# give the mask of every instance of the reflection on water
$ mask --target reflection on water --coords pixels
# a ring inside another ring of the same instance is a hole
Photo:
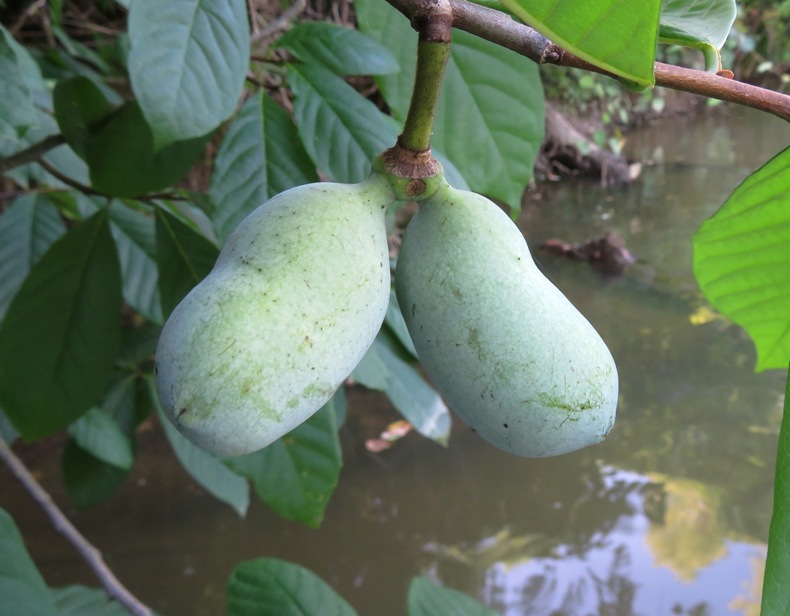
[[[138,464],[122,492],[108,502],[86,512],[70,512],[77,526],[99,547],[120,579],[163,615],[213,616],[224,613],[224,588],[231,569],[242,560],[266,556],[288,559],[309,568],[332,584],[363,616],[402,616],[410,578],[423,573],[480,599],[505,614],[634,615],[638,616],[755,614],[758,604],[772,499],[773,468],[785,379],[779,372],[754,374],[754,348],[743,332],[710,312],[691,274],[691,235],[749,173],[790,143],[790,126],[775,118],[734,109],[712,117],[672,120],[629,137],[630,155],[653,161],[634,185],[607,191],[590,182],[554,184],[528,196],[519,222],[543,269],[589,318],[610,346],[621,376],[618,422],[604,444],[557,458],[530,461],[502,453],[475,436],[456,419],[447,450],[412,433],[381,454],[366,451],[364,441],[377,436],[398,416],[379,393],[351,390],[349,415],[341,432],[345,467],[321,528],[316,531],[280,519],[260,503],[253,503],[246,521],[201,491],[178,466],[157,428],[139,434]],[[31,550],[50,584],[97,583],[5,471],[0,471],[0,497],[19,524]],[[620,277],[605,277],[586,265],[536,249],[549,237],[579,242],[616,231],[638,260]],[[29,461],[60,502],[65,502],[55,457],[44,455]]]

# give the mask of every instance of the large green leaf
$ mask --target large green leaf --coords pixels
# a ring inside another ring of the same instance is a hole
[[[758,353],[757,370],[784,368],[790,358],[790,148],[787,148],[751,175],[735,190],[716,214],[704,222],[693,238],[694,256],[694,274],[705,296],[717,310],[745,329],[754,341]]]
[[[84,76],[75,76],[58,82],[53,92],[53,102],[55,118],[61,133],[71,148],[84,159],[86,154],[91,128],[112,112],[113,108],[97,85],[90,79]]]
[[[155,222],[153,216],[142,208],[142,204],[126,205],[114,201],[109,208],[112,233],[117,247],[123,279],[123,295],[126,302],[140,314],[154,323],[162,324],[164,320],[161,309],[161,302],[158,283],[159,273],[156,258],[156,243]]]
[[[370,174],[371,162],[373,158],[387,148],[395,144],[398,132],[396,125],[389,121],[371,101],[365,98],[339,77],[321,66],[293,64],[288,67],[289,82],[294,93],[294,115],[303,142],[316,166],[335,181],[349,183],[361,181]]]
[[[216,158],[211,180],[210,195],[215,208],[212,214],[212,223],[218,237],[224,241],[241,220],[254,209],[271,197],[289,188],[318,180],[314,167],[302,144],[294,124],[288,115],[272,98],[261,91],[247,100],[227,131]]]
[[[129,616],[129,612],[117,602],[111,600],[103,590],[85,587],[80,585],[71,585],[66,587],[49,589],[56,604],[59,616]]]
[[[130,469],[134,461],[134,456],[130,440],[113,417],[99,406],[92,408],[69,427],[69,432],[79,447],[96,458],[103,462],[126,470]]]
[[[790,543],[790,370],[789,368],[784,403],[784,412],[778,440],[776,468],[775,472],[773,513],[770,526],[767,557],[766,561],[763,586],[761,616],[787,616],[790,611],[790,551],[788,547]]]
[[[501,0],[503,5],[515,15],[558,45],[570,52],[641,87],[654,86],[654,63],[660,12],[661,0],[598,0],[581,2],[577,0]]]
[[[65,227],[57,211],[45,195],[31,193],[16,199],[0,217],[0,320],[5,313],[9,304],[27,276],[30,269],[45,253],[53,242],[62,236],[65,231]]]
[[[410,585],[408,596],[408,616],[435,616],[439,614],[446,614],[456,616],[496,616],[497,613],[487,608],[472,598],[456,590],[440,587],[426,577],[414,577]]]
[[[737,14],[736,0],[663,0],[661,9],[659,39],[661,43],[682,45],[702,50],[706,63],[706,69],[714,72],[720,68],[720,60],[719,51],[724,44]]]
[[[378,75],[398,72],[400,67],[392,54],[387,48],[358,31],[335,24],[323,21],[299,22],[276,42],[277,46],[288,51],[301,60],[307,63],[317,63],[338,75]]]
[[[216,261],[219,251],[215,245],[176,217],[159,208],[156,217],[157,262],[159,266],[159,285],[163,314],[168,315],[190,290],[208,274]]]
[[[0,405],[25,438],[34,439],[69,425],[99,400],[112,373],[112,365],[120,346],[121,281],[120,267],[110,231],[106,211],[101,211],[74,227],[56,242],[34,267],[11,303],[0,327]]]
[[[343,616],[356,616],[355,610],[327,584],[312,572],[296,564],[273,558],[263,558],[239,563],[232,572],[228,583],[227,600],[229,616],[307,616],[320,615]]]
[[[246,0],[134,0],[129,16],[129,35],[131,47],[128,60],[129,71],[133,89],[152,130],[157,150],[166,144],[195,138],[211,132],[232,113],[241,94],[248,67],[250,47]]]
[[[352,373],[352,377],[361,384],[369,388],[384,391],[398,410],[414,427],[419,433],[443,445],[447,444],[451,427],[451,420],[447,406],[435,390],[427,384],[415,367],[403,360],[395,349],[395,343],[386,331],[382,330],[376,338],[373,344]]]
[[[153,378],[146,378],[149,393],[157,413],[160,423],[175,454],[185,471],[199,484],[216,498],[228,504],[242,517],[246,514],[249,504],[249,487],[246,480],[234,472],[215,457],[194,445],[183,436],[166,417],[159,402]]]
[[[0,25],[0,81],[0,135],[8,138],[13,141],[18,137],[22,135],[37,122],[37,115],[35,110],[33,93],[26,80],[18,56],[19,45],[15,42],[12,36],[4,27]]]
[[[324,407],[295,429],[260,451],[244,456],[229,459],[225,462],[237,472],[251,480],[260,499],[283,517],[300,521],[314,528],[320,526],[329,499],[336,486],[342,464],[342,456],[337,431],[337,416],[344,412],[344,397],[336,394]]]
[[[59,616],[58,612],[44,580],[27,552],[20,533],[10,515],[0,507],[0,614],[7,616],[22,614],[26,616]]]
[[[471,189],[501,200],[518,211],[523,192],[532,175],[535,158],[544,136],[544,103],[542,87],[537,66],[522,56],[461,31],[454,31],[451,50],[434,123],[432,148],[445,154],[463,176]],[[355,0],[361,29],[393,52],[402,69],[399,73],[377,77],[377,81],[388,104],[397,118],[402,120],[406,117],[412,93],[415,71],[417,36],[404,17],[384,0]]]
[[[64,450],[62,459],[63,469],[63,481],[70,499],[76,506],[82,509],[93,507],[105,501],[121,487],[128,475],[129,471],[107,463],[90,454],[72,440],[68,442]]]

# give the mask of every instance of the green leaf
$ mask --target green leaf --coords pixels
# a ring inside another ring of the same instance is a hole
[[[489,609],[470,597],[456,590],[440,587],[427,578],[423,577],[414,577],[410,585],[408,596],[408,616],[435,616],[439,614],[446,614],[456,616],[496,616],[497,613]]]
[[[276,42],[276,46],[284,49],[306,63],[318,64],[338,75],[378,75],[398,72],[400,68],[392,54],[387,48],[356,30],[323,21],[299,22]]]
[[[159,272],[156,260],[156,241],[155,222],[153,216],[142,208],[142,204],[132,207],[114,201],[109,208],[111,229],[115,242],[120,262],[123,280],[123,296],[127,303],[137,312],[154,323],[163,324],[163,319],[159,289]]]
[[[131,469],[134,459],[131,442],[111,415],[99,407],[93,407],[69,427],[69,432],[81,449],[90,454],[98,460],[125,470]]]
[[[7,210],[0,217],[0,320],[27,276],[30,269],[45,253],[53,243],[63,235],[65,227],[56,209],[45,195],[27,194],[15,200]]]
[[[373,103],[365,98],[339,77],[327,70],[318,66],[293,64],[288,67],[289,82],[294,93],[294,113],[299,133],[315,165],[335,181],[349,183],[358,182],[369,176],[373,157],[395,144],[398,132],[397,127],[383,115]]]
[[[53,92],[53,102],[55,118],[61,133],[69,145],[81,158],[85,159],[91,130],[96,124],[111,113],[113,108],[97,85],[89,78],[82,76],[75,76],[58,82]]]
[[[294,124],[286,112],[272,98],[260,91],[247,100],[227,131],[217,155],[211,180],[210,195],[215,207],[212,217],[213,226],[219,238],[223,242],[246,215],[273,196],[291,187],[317,181],[318,176],[312,163],[302,144]]]
[[[770,526],[767,556],[764,577],[761,616],[786,616],[790,607],[790,586],[787,582],[790,578],[790,517],[790,371],[789,369],[784,402],[784,412],[778,442],[774,489],[773,515]]]
[[[784,368],[790,358],[790,148],[787,148],[751,175],[735,190],[716,214],[704,222],[693,237],[694,257],[694,274],[705,296],[717,310],[747,331],[756,345],[758,357],[756,369]]]
[[[121,487],[128,475],[129,471],[100,460],[81,448],[75,441],[71,440],[66,444],[63,454],[63,481],[70,499],[78,508],[85,509],[95,506],[107,500]]]
[[[109,195],[121,197],[133,197],[168,187],[178,181],[196,161],[208,140],[210,135],[183,141],[174,142],[155,152],[152,133],[137,102],[129,102],[113,112],[90,132],[84,143],[85,160],[90,170],[91,184],[98,190]]]
[[[241,94],[248,67],[250,48],[248,19],[245,0],[135,0],[131,8],[128,27],[131,47],[128,62],[132,88],[152,129],[157,151],[166,144],[202,136],[212,131],[232,113]]]
[[[112,373],[113,363],[120,346],[121,273],[105,210],[78,224],[56,242],[34,267],[11,303],[0,327],[0,404],[25,439],[32,440],[69,425],[99,400]]]
[[[0,436],[10,445],[14,443],[19,438],[19,434],[0,407]]]
[[[436,391],[428,385],[417,370],[398,355],[394,343],[385,330],[381,330],[371,347],[352,373],[352,378],[368,388],[384,391],[397,409],[414,427],[419,433],[443,445],[447,444],[451,427],[451,420],[448,408]]]
[[[246,514],[249,504],[249,487],[246,480],[231,470],[215,457],[194,445],[178,432],[171,422],[166,418],[159,402],[153,377],[148,376],[146,380],[148,384],[148,391],[168,440],[175,454],[185,471],[200,485],[219,500],[228,504],[242,517]]]
[[[103,590],[85,587],[80,585],[71,585],[66,587],[50,589],[50,593],[56,604],[59,616],[129,616],[129,612],[118,603],[110,599]]]
[[[737,14],[736,0],[662,0],[660,20],[659,42],[667,44],[676,44],[698,49],[702,51],[706,60],[706,70],[715,72],[721,68],[719,52],[726,40]]]
[[[312,572],[298,565],[274,558],[263,558],[239,563],[232,572],[228,584],[227,600],[229,616],[305,616],[309,615],[356,616],[355,610],[327,584]]]
[[[502,0],[502,4],[515,15],[565,50],[642,87],[654,86],[654,64],[661,0],[643,0],[637,3],[630,0],[599,0],[580,3],[576,0]]]
[[[390,300],[385,317],[385,322],[394,334],[398,340],[411,355],[415,359],[417,359],[417,352],[410,335],[406,324],[397,301],[397,298],[393,289],[390,294]]]
[[[296,520],[315,528],[320,526],[329,499],[336,486],[342,464],[342,456],[337,431],[337,414],[345,411],[337,407],[345,402],[342,395],[336,394],[324,407],[295,429],[260,451],[227,460],[226,464],[240,474],[251,479],[258,497],[284,518]]]
[[[473,190],[504,201],[515,210],[519,209],[523,192],[533,173],[534,162],[544,136],[544,103],[542,87],[537,66],[522,56],[461,31],[453,31],[453,42],[436,114],[431,145],[433,149],[445,153]],[[375,40],[389,47],[403,69],[397,74],[381,76],[376,79],[388,104],[397,118],[402,120],[406,117],[412,93],[415,72],[417,36],[403,15],[383,0],[356,0],[361,29]]]
[[[45,582],[27,551],[19,531],[10,515],[0,507],[0,613],[5,615],[20,614],[27,616],[58,616],[59,614]]]
[[[5,136],[13,140],[25,134],[37,121],[37,114],[34,107],[34,99],[33,94],[26,80],[17,55],[19,46],[8,31],[0,24],[0,74],[2,78],[0,82],[0,136]]]
[[[159,285],[163,314],[168,316],[186,294],[210,272],[219,253],[218,248],[206,238],[175,217],[159,209],[156,214],[156,230],[157,262],[159,266]]]

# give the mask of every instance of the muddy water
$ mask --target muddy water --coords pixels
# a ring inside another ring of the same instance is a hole
[[[621,397],[617,426],[604,444],[555,459],[525,460],[501,453],[472,435],[457,419],[448,450],[411,434],[382,454],[366,453],[364,439],[376,436],[396,416],[385,397],[370,392],[351,390],[349,417],[341,432],[346,466],[320,531],[281,520],[256,501],[244,521],[194,485],[177,465],[156,427],[140,434],[138,466],[122,491],[107,503],[86,512],[70,512],[77,526],[101,549],[121,580],[163,615],[223,615],[225,583],[234,564],[246,559],[273,555],[302,564],[326,579],[364,616],[404,615],[409,580],[423,574],[472,595],[506,615],[669,614],[757,614],[772,496],[773,465],[785,382],[781,373],[754,374],[754,347],[741,331],[708,311],[691,275],[691,235],[747,174],[790,143],[790,127],[777,119],[734,109],[706,117],[664,122],[629,137],[628,155],[648,161],[638,182],[626,188],[603,190],[593,183],[563,183],[528,196],[519,222],[544,270],[592,321],[609,344],[621,372]],[[54,532],[4,470],[0,475],[0,502],[14,515],[49,584],[95,583],[71,550]],[[604,276],[588,266],[537,249],[549,237],[576,242],[615,230],[638,260],[621,277]],[[46,466],[47,455],[27,458],[61,503],[58,469]]]

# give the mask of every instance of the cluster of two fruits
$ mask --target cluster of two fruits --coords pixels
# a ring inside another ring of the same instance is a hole
[[[384,219],[386,208],[398,198],[393,186],[398,180],[387,173],[375,170],[365,182],[353,185],[320,183],[297,187],[272,198],[249,215],[228,239],[211,273],[185,297],[166,322],[157,351],[157,388],[167,417],[195,444],[219,456],[239,455],[261,449],[300,424],[328,401],[370,347],[383,321],[390,295],[390,271]],[[480,195],[451,188],[440,173],[421,197],[419,209],[405,231],[397,265],[396,294],[421,363],[446,401],[477,433],[498,447],[519,455],[539,457],[565,453],[602,440],[613,425],[617,398],[617,373],[609,351],[591,325],[537,269],[519,230],[497,206]]]

